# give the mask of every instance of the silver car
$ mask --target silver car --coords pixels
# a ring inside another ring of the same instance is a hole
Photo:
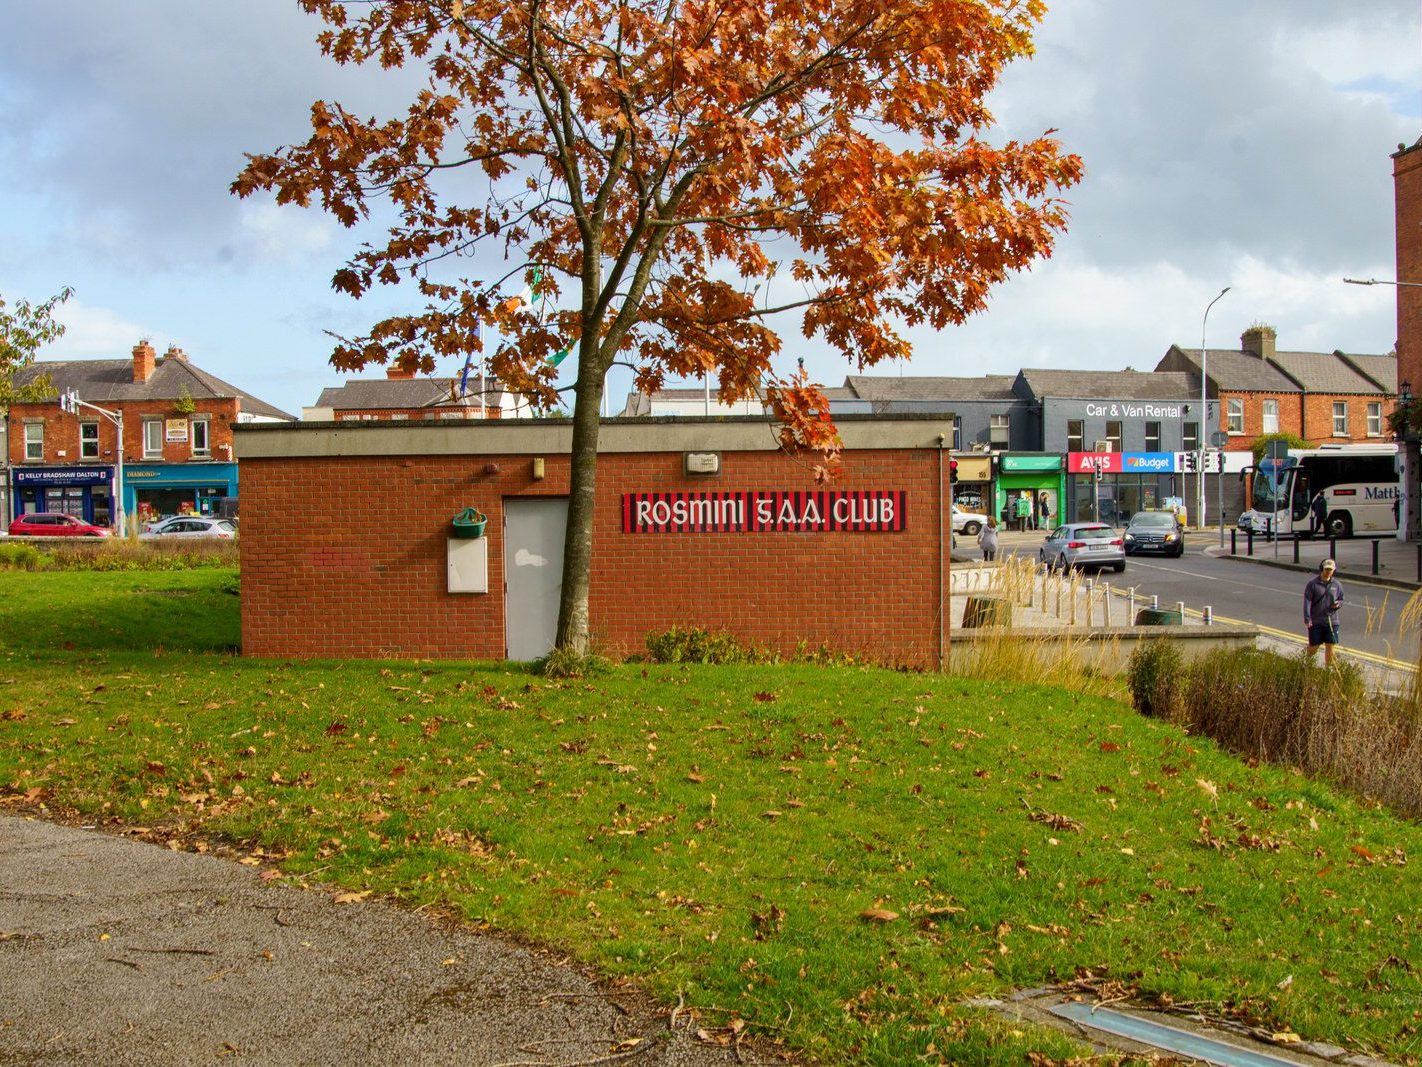
[[[233,523],[226,519],[201,516],[176,516],[145,526],[140,539],[205,538],[232,539],[236,537],[236,528]]]
[[[1108,566],[1118,573],[1126,569],[1124,539],[1114,528],[1100,523],[1084,522],[1062,525],[1050,533],[1039,550],[1039,561],[1055,569],[1084,568],[1093,567],[1099,570]]]

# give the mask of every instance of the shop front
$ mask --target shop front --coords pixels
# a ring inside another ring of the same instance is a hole
[[[1064,494],[1064,457],[1058,453],[1004,453],[998,457],[998,473],[993,512],[1008,529],[1050,529],[1060,524]]]
[[[140,522],[149,522],[164,516],[183,514],[217,514],[223,498],[237,496],[237,463],[213,463],[209,464],[146,464],[124,467],[125,512],[137,516]]]
[[[90,466],[38,467],[11,467],[10,519],[25,514],[44,512],[69,514],[95,525],[111,525],[113,466]]]
[[[1124,526],[1137,511],[1172,507],[1186,520],[1182,502],[1185,498],[1183,475],[1179,470],[1179,455],[1171,452],[1069,452],[1067,458],[1069,478],[1068,491],[1068,512],[1075,521],[1099,521],[1114,526]]]
[[[982,453],[960,454],[956,453],[951,456],[953,467],[953,500],[960,510],[974,513],[991,514],[985,507],[991,501],[992,456]]]

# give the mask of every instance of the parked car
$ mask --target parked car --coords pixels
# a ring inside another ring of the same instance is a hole
[[[1118,573],[1125,570],[1125,550],[1123,538],[1115,529],[1100,523],[1085,522],[1062,525],[1050,533],[1039,550],[1039,561],[1052,567],[1065,569],[1094,567],[1100,569],[1108,566]]]
[[[1123,535],[1124,546],[1126,554],[1157,552],[1168,556],[1181,557],[1186,549],[1184,531],[1174,511],[1160,510],[1144,510],[1134,514]]]
[[[951,528],[954,533],[960,532],[968,536],[975,536],[986,525],[986,516],[982,514],[961,510],[955,502],[952,506]]]
[[[230,521],[226,519],[201,516],[175,516],[145,526],[141,534],[142,538],[162,539],[175,538],[215,538],[230,539],[236,536],[236,526]]]
[[[90,524],[74,516],[61,513],[31,513],[16,518],[8,527],[9,536],[60,536],[107,537],[111,534],[108,528]]]

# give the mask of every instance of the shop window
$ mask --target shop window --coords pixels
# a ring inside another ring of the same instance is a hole
[[[1262,433],[1267,434],[1275,434],[1279,432],[1279,403],[1277,399],[1263,399],[1262,404]]]
[[[28,462],[44,461],[44,422],[25,422],[24,427],[24,459]]]
[[[164,427],[161,419],[145,419],[143,423],[143,452],[145,458],[162,458],[164,443]]]
[[[1010,443],[1010,416],[1006,414],[995,414],[990,416],[990,443],[995,446],[1007,447]]]
[[[97,459],[99,455],[99,427],[97,422],[82,422],[79,427],[80,435],[80,458],[85,459]]]
[[[1144,446],[1146,452],[1161,452],[1161,421],[1147,421],[1145,425],[1145,435]]]
[[[1367,406],[1367,433],[1369,437],[1382,435],[1382,402],[1369,402]]]
[[[205,417],[191,419],[191,432],[192,452],[193,456],[206,457],[211,455],[209,430],[211,422]]]
[[[1333,437],[1345,437],[1349,436],[1348,419],[1348,405],[1346,401],[1333,402]]]
[[[1067,448],[1069,452],[1085,452],[1084,420],[1067,420]]]
[[[1242,398],[1229,398],[1227,402],[1227,420],[1226,429],[1229,434],[1242,434],[1244,430],[1244,403]]]
[[[1109,450],[1116,453],[1123,451],[1122,421],[1107,421],[1106,426],[1106,438],[1110,446]]]

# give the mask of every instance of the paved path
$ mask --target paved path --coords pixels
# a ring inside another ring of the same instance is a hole
[[[228,860],[179,852],[90,830],[0,815],[0,1064],[185,1065],[207,1063],[335,1065],[647,1064],[696,1066],[755,1061],[697,1040],[695,1024],[683,1013],[674,1021],[633,993],[602,988],[566,963],[472,930],[456,928],[379,902],[337,904],[333,894],[264,882],[259,871]]]

